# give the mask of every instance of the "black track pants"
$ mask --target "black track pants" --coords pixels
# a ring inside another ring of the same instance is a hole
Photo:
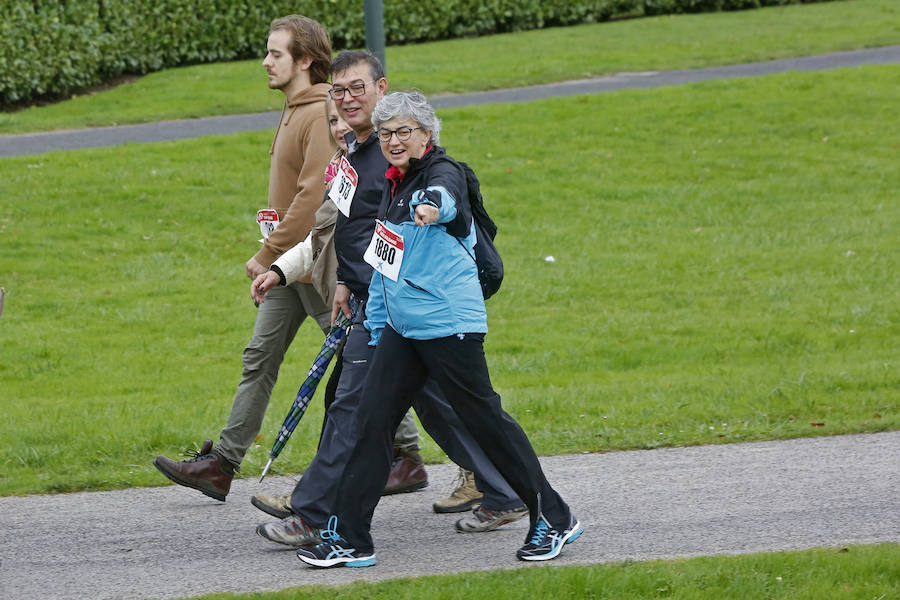
[[[388,326],[384,330],[370,365],[364,390],[353,428],[357,440],[342,476],[335,513],[338,518],[337,531],[356,549],[366,552],[375,549],[370,534],[371,518],[390,470],[392,431],[409,408],[428,377],[436,381],[444,396],[482,449],[513,489],[530,509],[532,524],[541,513],[555,528],[562,529],[569,527],[570,509],[547,481],[529,440],[517,422],[502,409],[499,396],[492,388],[483,349],[484,334],[475,333],[430,340],[405,339]]]

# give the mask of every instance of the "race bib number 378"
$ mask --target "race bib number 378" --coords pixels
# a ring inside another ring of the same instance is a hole
[[[337,174],[333,180],[328,196],[336,205],[340,211],[345,217],[349,217],[351,203],[357,187],[358,181],[358,174],[345,157],[341,157],[340,165]]]
[[[394,281],[398,280],[399,272],[403,257],[404,245],[402,236],[390,230],[380,221],[376,220],[375,229],[372,239],[364,255],[364,260],[380,273]]]

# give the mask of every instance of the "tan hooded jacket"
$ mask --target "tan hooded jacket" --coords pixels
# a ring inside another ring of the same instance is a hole
[[[335,148],[326,119],[325,102],[330,86],[326,83],[319,83],[305,89],[286,102],[270,151],[271,158],[268,200],[268,207],[278,212],[280,222],[276,230],[270,234],[254,259],[268,269],[276,258],[306,238],[315,222],[315,212],[321,206],[325,190],[323,175]]]

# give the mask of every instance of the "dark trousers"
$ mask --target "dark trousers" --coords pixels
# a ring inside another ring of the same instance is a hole
[[[317,452],[292,492],[291,503],[294,510],[306,523],[314,527],[323,528],[331,515],[337,502],[338,482],[356,438],[355,428],[355,415],[368,369],[371,352],[368,346],[369,334],[360,323],[355,323],[349,333],[341,357],[342,369],[337,384],[334,398],[327,410]],[[389,434],[393,440],[393,429]]]
[[[337,506],[341,478],[360,433],[356,426],[356,414],[363,396],[371,359],[376,350],[368,345],[369,335],[360,322],[351,329],[341,354],[341,372],[335,382],[334,398],[328,405],[317,452],[292,493],[291,503],[294,510],[307,524],[323,529]],[[413,405],[425,428],[446,454],[457,464],[476,473],[476,481],[484,493],[484,506],[492,510],[504,510],[519,506],[523,503],[493,465],[447,401],[443,397],[436,382],[430,380],[414,397]],[[392,447],[398,422],[393,424],[389,433]]]
[[[328,410],[335,400],[338,385],[342,369],[343,353],[343,349],[346,341],[346,337],[339,347],[334,357],[334,366],[328,381],[326,387],[323,399],[324,403],[324,409],[322,427],[320,434],[320,439],[318,447],[321,447],[321,439],[325,432],[325,429],[328,418]]]
[[[358,437],[341,478],[334,514],[338,517],[337,531],[352,547],[368,553],[375,548],[370,533],[371,519],[390,471],[392,432],[429,378],[434,380],[469,432],[500,473],[529,508],[532,526],[540,515],[561,531],[569,526],[571,516],[569,508],[547,481],[537,457],[526,435],[516,421],[502,409],[499,396],[492,388],[483,349],[484,334],[468,334],[430,340],[415,340],[404,338],[386,325],[372,359],[360,404],[355,415],[354,432]]]
[[[502,511],[520,507],[524,504],[496,468],[443,395],[434,380],[429,379],[422,391],[413,402],[413,407],[426,431],[454,463],[466,470],[473,472],[477,488],[483,493],[482,505],[485,509],[493,511]]]

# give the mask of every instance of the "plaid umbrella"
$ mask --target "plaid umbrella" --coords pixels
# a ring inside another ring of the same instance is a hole
[[[307,377],[299,389],[295,399],[283,423],[270,452],[270,457],[261,474],[260,483],[264,479],[273,461],[280,454],[306,410],[330,362],[348,331],[351,321],[344,315],[343,311],[339,311],[336,321],[329,331],[323,344],[322,348],[313,362]]]

